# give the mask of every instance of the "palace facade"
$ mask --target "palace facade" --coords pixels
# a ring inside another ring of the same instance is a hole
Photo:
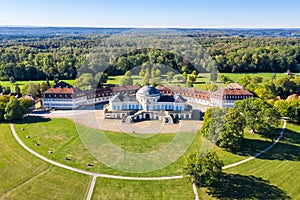
[[[77,109],[81,107],[101,103],[105,103],[109,102],[110,106],[110,111],[129,112],[133,110],[158,111],[176,111],[180,112],[186,110],[188,102],[196,103],[204,106],[211,107],[216,106],[222,108],[228,107],[228,108],[232,107],[235,101],[253,97],[253,94],[248,91],[238,84],[234,83],[229,84],[226,88],[217,90],[213,92],[194,88],[188,88],[177,86],[159,86],[155,88],[148,86],[143,87],[139,86],[121,86],[101,88],[96,90],[91,90],[83,91],[64,82],[59,82],[45,92],[42,96],[43,107],[47,108],[62,109]]]

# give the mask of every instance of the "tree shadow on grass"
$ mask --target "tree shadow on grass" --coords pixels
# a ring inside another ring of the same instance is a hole
[[[279,160],[283,160],[300,161],[300,134],[288,129],[286,129],[283,136],[279,142],[271,149],[265,153],[260,155],[259,157],[260,159]],[[271,145],[272,145],[273,142],[269,141],[265,141],[254,139],[250,139],[244,138],[243,140],[241,149],[235,152],[236,154],[244,156],[251,156],[255,155],[259,153]]]
[[[268,181],[252,176],[244,176],[237,174],[224,174],[221,180],[212,186],[208,188],[208,193],[214,197],[220,199],[268,199],[272,200],[277,199],[291,199],[287,194],[276,186],[270,185]]]
[[[52,119],[48,118],[46,118],[39,116],[29,116],[31,117],[27,117],[22,120],[15,121],[14,123],[17,124],[28,124],[39,123],[48,122]]]

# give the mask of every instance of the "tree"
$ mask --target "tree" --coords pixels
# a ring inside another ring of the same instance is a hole
[[[22,92],[23,96],[27,95],[36,96],[34,97],[39,96],[40,92],[39,90],[40,88],[38,84],[33,83],[29,83],[27,84],[22,88]]]
[[[47,83],[43,82],[40,84],[40,89],[41,93],[44,93],[48,88],[49,90],[49,87]]]
[[[206,84],[206,89],[210,91],[214,91],[218,90],[218,86],[214,83],[213,82],[209,82],[207,83]]]
[[[196,186],[200,187],[205,186],[209,186],[216,182],[221,178],[222,172],[223,162],[218,158],[217,154],[213,152],[209,152],[209,153],[205,155],[197,153],[193,153],[188,155],[185,161],[183,169],[185,174],[189,177],[192,183],[196,184]]]
[[[226,76],[222,74],[219,75],[219,80],[223,82],[226,82],[227,80]]]
[[[55,77],[54,79],[54,83],[57,84],[59,81],[58,77]]]
[[[197,78],[198,77],[194,74],[190,74],[188,77],[188,81],[193,84],[194,84]]]
[[[21,106],[19,101],[14,97],[10,97],[10,99],[6,106],[5,110],[4,119],[10,121],[10,120],[14,120],[23,119],[23,110],[22,106]]]
[[[12,75],[9,79],[10,83],[14,84],[15,83],[15,79]]]
[[[51,87],[48,77],[46,80],[47,87],[50,88]]]
[[[288,112],[289,109],[288,102],[284,100],[277,100],[276,102],[275,100],[274,106],[277,110],[278,113],[283,117],[288,117],[289,113]]]
[[[279,120],[279,115],[273,107],[272,107],[263,100],[258,98],[247,98],[249,99],[245,99],[238,101],[235,102],[234,107],[238,112],[240,112],[245,119],[246,123],[246,127],[247,127],[254,133],[258,133],[265,136],[269,137],[272,132],[272,129],[278,126]]]
[[[3,88],[3,93],[6,94],[10,94],[11,92],[11,88],[8,86],[4,87]]]
[[[19,86],[17,84],[15,87],[15,94],[21,94],[21,90]]]
[[[167,78],[166,79],[168,83],[172,82],[173,78],[174,80],[175,73],[172,71],[168,71],[167,74]]]
[[[1,95],[3,96],[0,96],[0,121],[3,121],[4,120],[5,110],[6,106],[10,99],[9,96],[5,95]]]
[[[139,76],[142,77],[145,75],[145,70],[141,69],[139,72]]]
[[[120,79],[120,85],[123,86],[129,86],[133,85],[133,80],[131,74],[130,70],[129,72],[128,70],[125,74],[125,76]]]
[[[186,82],[187,80],[187,72],[184,71],[182,75],[183,80]]]
[[[290,119],[299,121],[300,119],[300,99],[296,98],[295,99],[283,100],[277,100],[274,104],[274,106],[279,114],[282,116],[280,117],[289,117]]]
[[[95,85],[97,82],[97,88],[98,88],[102,87],[104,83],[107,83],[108,78],[108,74],[106,73],[100,72],[96,74],[95,77]]]
[[[218,71],[216,67],[213,67],[213,68],[210,74],[210,81],[214,82],[217,81],[218,77]]]
[[[90,73],[83,73],[80,77],[75,80],[75,86],[80,88],[82,89],[86,89],[95,88],[97,83],[96,82],[92,74]]]
[[[144,86],[149,84],[150,76],[149,68],[146,68],[145,74],[144,77],[142,84]]]
[[[290,77],[283,77],[285,78],[277,79],[275,82],[275,83],[277,94],[278,95],[282,98],[286,98],[290,95],[294,93],[297,89],[297,86],[295,82],[290,79]]]
[[[23,114],[27,114],[28,113],[30,108],[34,105],[32,101],[30,99],[22,98],[18,101],[20,102],[20,106],[22,107],[22,112]]]
[[[183,65],[181,69],[182,72],[187,72],[187,66],[185,65]]]
[[[207,139],[216,144],[219,139],[219,137],[222,132],[224,128],[225,118],[225,114],[226,110],[225,109],[221,109],[217,107],[213,107],[206,110],[203,120],[203,126],[202,124],[201,134]]]
[[[239,149],[240,149],[242,142],[244,134],[244,130],[245,126],[246,123],[244,118],[237,110],[230,108],[231,109],[227,109],[225,117],[225,122],[223,131],[222,131],[218,140],[217,143],[218,146],[222,147],[231,151],[235,151]]]
[[[161,74],[161,70],[160,69],[156,69],[155,74],[156,76],[160,76]]]

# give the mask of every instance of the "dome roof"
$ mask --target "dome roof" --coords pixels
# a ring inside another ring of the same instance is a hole
[[[160,95],[160,91],[154,87],[148,85],[143,87],[137,91],[137,95],[150,96],[156,96]]]

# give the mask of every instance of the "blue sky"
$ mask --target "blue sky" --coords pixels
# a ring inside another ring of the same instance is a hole
[[[99,27],[192,27],[215,28],[249,28],[288,27],[292,28],[296,27],[300,28],[300,0],[209,0],[205,1],[199,0],[172,0],[103,0],[0,0],[0,25],[24,25],[47,26],[76,26]]]

